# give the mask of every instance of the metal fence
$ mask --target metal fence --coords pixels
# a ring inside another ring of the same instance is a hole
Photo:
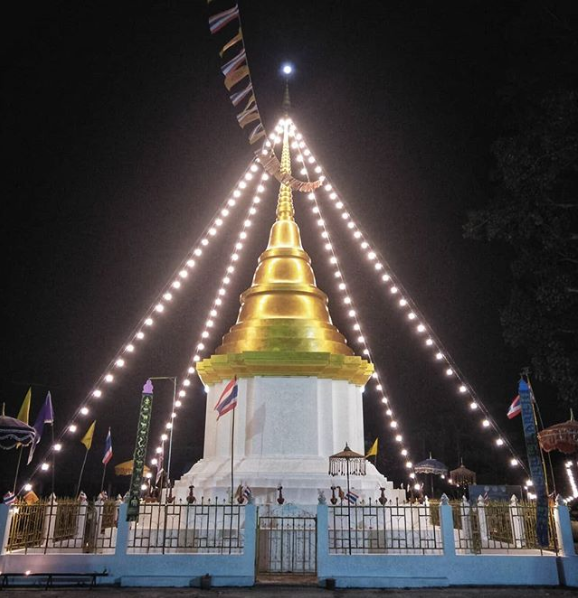
[[[550,508],[548,513],[549,542],[548,546],[539,546],[536,530],[536,505],[532,503],[504,502],[489,502],[479,501],[473,505],[463,501],[454,506],[453,510],[456,546],[457,553],[500,553],[524,550],[531,550],[541,554],[545,551],[557,553],[558,550],[554,519],[553,508]]]
[[[257,573],[263,575],[285,574],[289,573],[299,575],[311,575],[316,573],[316,517],[312,516],[308,517],[304,516],[293,517],[289,516],[260,516],[258,520]]]
[[[431,511],[440,507],[409,503],[401,505],[370,505],[356,506],[342,505],[329,507],[329,549],[331,554],[381,554],[385,553],[396,554],[439,554],[443,550],[440,526],[432,524]]]
[[[232,504],[171,504],[145,503],[141,505],[138,521],[130,524],[127,552],[135,554],[197,553],[222,554],[239,554],[243,552],[245,511],[244,505]]]
[[[116,532],[118,505],[113,501],[86,503],[71,499],[41,501],[33,504],[19,503],[14,505],[6,548],[6,552],[20,552],[26,554],[68,553],[97,553],[102,554],[114,552],[116,544]]]

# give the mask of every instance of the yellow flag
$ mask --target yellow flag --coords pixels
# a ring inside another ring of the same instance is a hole
[[[368,452],[365,456],[367,458],[371,456],[377,456],[378,448],[378,439],[376,439]]]
[[[81,440],[80,442],[85,445],[85,446],[88,451],[91,447],[95,428],[96,420],[91,424],[91,425],[84,436]]]
[[[29,416],[31,401],[31,388],[29,388],[24,399],[17,417],[17,419],[27,424],[28,424],[29,420]]]

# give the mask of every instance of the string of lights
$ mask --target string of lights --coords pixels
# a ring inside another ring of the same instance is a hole
[[[307,197],[312,203],[311,211],[317,219],[316,223],[321,230],[320,237],[324,250],[331,254],[328,261],[336,280],[336,291],[341,298],[342,303],[351,322],[351,336],[356,342],[362,355],[374,364],[375,369],[372,378],[376,385],[376,389],[380,394],[380,401],[386,406],[385,414],[389,419],[389,426],[396,431],[395,441],[400,444],[400,454],[404,461],[404,466],[409,472],[409,479],[415,479],[415,475],[412,471],[413,465],[409,453],[409,449],[405,446],[399,423],[394,417],[389,393],[384,390],[386,386],[380,373],[371,355],[371,351],[366,339],[355,305],[350,288],[340,267],[340,260],[336,252],[331,233],[324,218],[315,193],[309,193]],[[289,127],[289,137],[294,139],[290,147],[298,152],[296,160],[303,164],[299,174],[310,177],[305,163],[315,164],[315,160],[310,153],[306,155],[301,151],[302,147],[296,137],[296,129],[290,119],[281,119],[276,127],[275,132],[280,134],[285,127]],[[270,139],[274,144],[278,144],[281,136],[271,134]]]
[[[311,164],[316,176],[324,182],[322,188],[329,202],[339,213],[343,222],[366,259],[372,265],[378,282],[385,287],[387,296],[397,303],[408,323],[415,332],[418,338],[422,338],[424,346],[434,355],[434,359],[442,366],[445,377],[456,381],[457,395],[470,398],[469,407],[470,412],[480,411],[482,415],[480,422],[482,429],[495,430],[494,444],[499,447],[504,446],[509,449],[511,456],[509,463],[512,467],[521,467],[527,474],[527,469],[473,388],[458,367],[455,362],[406,290],[394,274],[386,261],[351,215],[351,211],[336,191],[307,145],[302,135],[295,126],[294,133],[296,147],[302,152],[300,161],[304,164],[300,174],[307,174],[305,163]],[[310,194],[310,198],[317,203],[317,194]]]
[[[66,437],[77,432],[79,428],[79,418],[89,416],[91,402],[105,397],[105,388],[117,380],[119,374],[128,365],[130,358],[146,338],[148,332],[154,327],[157,317],[164,313],[190,278],[198,261],[202,258],[206,249],[217,236],[241,198],[243,191],[247,186],[247,181],[252,179],[258,168],[253,158],[238,180],[225,201],[220,206],[207,226],[175,270],[138,323],[132,330],[122,345],[86,396],[83,398],[72,417],[63,428],[55,442],[45,453],[44,457],[29,476],[29,481],[24,485],[25,489],[33,487],[30,482],[39,471],[46,472],[52,467],[46,456],[52,451],[59,452],[63,449]]]
[[[195,349],[182,379],[175,403],[175,408],[163,428],[170,431],[173,427],[174,421],[177,417],[177,410],[180,409],[191,385],[191,379],[196,373],[196,363],[202,359],[219,317],[219,311],[223,305],[224,298],[227,294],[227,287],[232,281],[236,270],[236,266],[249,237],[249,232],[253,224],[252,218],[258,213],[258,206],[262,199],[262,194],[265,190],[265,183],[270,178],[268,174],[263,172],[255,189],[255,193],[249,205],[240,231],[235,241],[221,281],[222,285],[217,291],[206,318],[203,328],[195,345]],[[258,167],[253,163],[249,172],[245,173],[244,180],[247,182],[253,179]],[[163,454],[163,442],[167,439],[165,431],[160,437],[161,443],[156,449],[156,454]],[[242,189],[247,190],[245,185]]]
[[[565,461],[565,467],[568,479],[572,491],[572,495],[565,500],[572,500],[578,498],[578,487],[573,473],[572,468],[574,464],[571,460]],[[575,464],[578,465],[578,462]]]

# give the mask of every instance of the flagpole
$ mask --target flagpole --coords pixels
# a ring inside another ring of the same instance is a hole
[[[231,505],[234,501],[233,491],[234,487],[234,437],[235,417],[235,413],[236,409],[233,409],[232,425],[231,438],[231,493],[230,491]]]
[[[76,492],[75,496],[77,497],[79,496],[81,483],[82,478],[84,469],[86,462],[89,450],[87,447],[85,454],[85,455],[81,469],[79,478]]]
[[[55,496],[55,462],[56,452],[54,448],[55,444],[54,431],[54,423],[51,423],[51,428],[52,450],[52,465],[51,490],[51,494]]]
[[[101,482],[101,486],[100,490],[101,494],[103,492],[105,477],[107,465],[107,463],[105,463],[103,469],[103,473]]]
[[[18,457],[16,470],[14,480],[13,487],[13,491],[12,491],[15,495],[16,491],[17,479],[18,478],[21,461],[23,449],[22,445],[21,444],[18,448]]]

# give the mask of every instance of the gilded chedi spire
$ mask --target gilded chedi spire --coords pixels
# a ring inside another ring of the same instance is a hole
[[[212,357],[196,364],[205,384],[226,378],[231,374],[242,375],[303,375],[348,380],[362,385],[373,372],[373,366],[354,354],[343,336],[330,320],[327,295],[317,287],[309,256],[302,247],[299,228],[294,219],[294,208],[291,188],[281,184],[277,201],[276,220],[272,226],[267,248],[260,256],[251,287],[240,296],[241,305],[237,322],[225,336]],[[288,118],[285,122],[281,164],[283,173],[292,173],[289,144],[289,126]]]

